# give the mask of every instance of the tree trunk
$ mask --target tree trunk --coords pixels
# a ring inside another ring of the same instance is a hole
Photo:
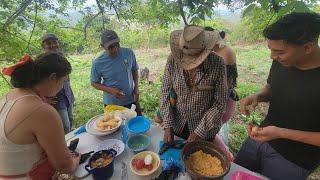
[[[181,15],[185,25],[186,25],[187,27],[188,23],[185,16],[183,9],[183,4],[182,0],[178,0],[179,8],[180,12],[180,16]]]

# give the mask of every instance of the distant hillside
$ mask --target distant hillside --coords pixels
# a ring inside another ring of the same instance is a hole
[[[223,19],[233,23],[237,23],[240,22],[241,18],[241,10],[237,10],[233,12],[225,7],[220,7],[222,8],[217,8],[219,9],[215,11],[219,17],[220,17]],[[60,17],[63,19],[67,19],[69,22],[71,26],[76,24],[83,16],[82,14],[75,10],[69,10],[68,15],[69,13],[69,17],[63,16]]]
[[[231,22],[237,23],[241,21],[241,10],[237,10],[234,12],[231,11],[227,9],[221,9],[217,11],[218,14],[221,18]]]

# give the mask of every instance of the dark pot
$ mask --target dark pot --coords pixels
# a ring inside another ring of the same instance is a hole
[[[225,175],[229,172],[231,166],[230,162],[224,152],[219,149],[214,143],[206,141],[202,141],[198,140],[200,141],[194,141],[190,143],[187,143],[183,148],[181,154],[181,159],[182,159],[184,163],[189,156],[189,155],[199,150],[201,150],[206,153],[212,155],[216,157],[221,161],[222,167],[224,170],[222,174],[218,176],[204,176],[197,173],[193,171],[186,166],[187,171],[190,175],[193,180],[222,180]]]
[[[117,153],[114,149],[110,149],[106,150],[102,150],[95,153],[92,156],[89,160],[89,162],[85,167],[89,174],[92,174],[94,180],[105,180],[110,178],[111,177],[112,177],[114,170],[114,159]],[[90,163],[100,158],[103,154],[105,154],[110,155],[111,153],[113,159],[112,160],[108,165],[102,167],[92,168]]]

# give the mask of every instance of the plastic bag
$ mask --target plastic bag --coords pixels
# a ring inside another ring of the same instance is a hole
[[[182,161],[178,160],[174,160],[173,158],[170,158],[165,160],[162,167],[162,171],[160,175],[154,180],[174,180],[178,178],[179,174],[180,174],[185,171],[183,170],[185,169],[183,164]]]
[[[114,110],[114,115],[122,119],[122,120],[126,120],[125,121],[133,118],[137,116],[136,110],[135,112],[136,106],[133,104],[132,103],[131,109],[127,109],[126,107],[126,109],[118,110]]]
[[[162,169],[163,171],[168,170],[169,170],[173,167],[177,167],[179,168],[179,172],[185,172],[185,168],[184,163],[180,160],[176,160],[172,158],[168,158],[167,160],[166,158],[163,164]]]
[[[249,174],[245,172],[239,171],[237,171],[233,173],[231,179],[232,180],[263,180],[262,178]]]

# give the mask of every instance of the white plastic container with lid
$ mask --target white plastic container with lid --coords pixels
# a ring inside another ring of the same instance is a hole
[[[137,107],[133,104],[131,107],[131,109],[121,110],[122,111],[116,110],[115,112],[115,116],[121,117],[121,119],[128,121],[128,120],[133,118],[137,116],[137,114],[135,110],[136,108]]]

